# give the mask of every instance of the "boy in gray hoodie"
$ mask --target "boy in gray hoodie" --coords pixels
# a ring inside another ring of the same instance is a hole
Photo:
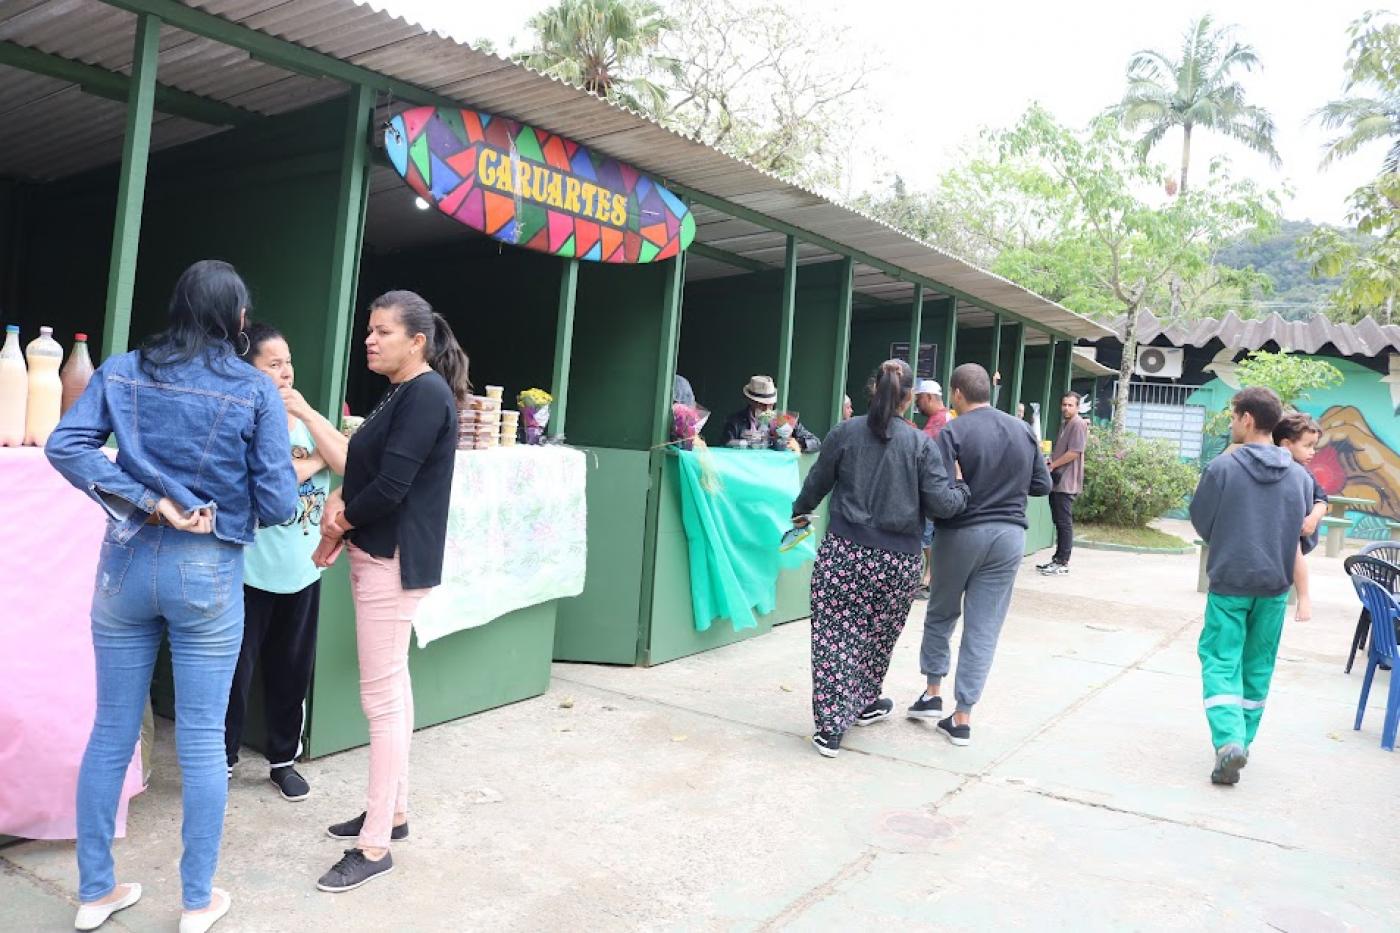
[[[1312,503],[1310,475],[1285,451],[1273,445],[1271,433],[1284,413],[1278,396],[1268,388],[1250,387],[1236,394],[1231,403],[1231,435],[1238,447],[1216,458],[1203,473],[1190,507],[1191,523],[1210,549],[1207,571],[1210,582],[1203,629],[1198,643],[1206,714],[1217,755],[1211,779],[1216,784],[1237,784],[1262,716],[1277,655],[1302,524]]]

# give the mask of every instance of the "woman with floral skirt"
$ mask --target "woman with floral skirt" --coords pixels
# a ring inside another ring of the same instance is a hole
[[[893,648],[903,628],[921,579],[921,536],[925,519],[953,517],[965,509],[969,495],[967,485],[948,476],[941,454],[927,436],[899,415],[912,403],[914,379],[909,363],[896,359],[884,362],[876,373],[869,413],[838,423],[823,444],[819,458],[793,505],[794,523],[801,525],[829,494],[830,528],[818,551],[811,586],[811,620],[814,734],[811,741],[821,755],[834,758],[850,725],[870,725],[891,715],[894,702],[880,695]]]

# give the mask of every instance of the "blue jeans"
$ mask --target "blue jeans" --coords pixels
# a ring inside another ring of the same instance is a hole
[[[120,792],[140,734],[141,721],[162,636],[169,636],[175,683],[177,748],[182,777],[184,852],[180,863],[185,910],[207,908],[220,847],[228,788],[224,744],[224,722],[232,677],[239,654],[243,627],[243,548],[208,535],[197,535],[147,524],[121,545],[109,534],[101,549],[91,616],[96,663],[97,710],[93,729],[82,761],[77,792],[77,850],[80,900],[87,903],[108,895],[116,885],[111,847]]]

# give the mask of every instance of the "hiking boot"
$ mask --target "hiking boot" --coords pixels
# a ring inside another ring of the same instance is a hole
[[[955,746],[963,747],[970,745],[970,725],[956,725],[952,715],[939,721],[937,727],[949,742]]]
[[[1211,782],[1220,785],[1232,785],[1238,783],[1240,778],[1240,771],[1247,765],[1248,757],[1246,752],[1240,745],[1232,743],[1222,747],[1217,751],[1215,767],[1211,773]]]
[[[925,694],[921,694],[914,704],[907,709],[908,718],[925,719],[940,719],[943,711],[941,696],[930,697]]]
[[[310,789],[309,785],[303,777],[291,766],[284,766],[271,769],[269,777],[271,782],[277,787],[281,795],[285,800],[296,802],[303,800],[309,795]]]
[[[886,718],[892,714],[894,706],[893,701],[888,698],[880,698],[867,706],[853,723],[857,726],[867,726]]]
[[[331,838],[340,839],[356,839],[360,835],[367,814],[363,812],[351,820],[328,827],[327,832]],[[400,841],[407,838],[409,834],[409,829],[407,821],[403,825],[394,826],[391,831],[391,841]]]
[[[835,758],[839,754],[841,742],[841,736],[833,733],[819,732],[812,736],[811,743],[822,756],[829,758]]]
[[[317,881],[317,889],[332,893],[339,893],[355,889],[382,875],[393,871],[392,855],[388,852],[378,861],[371,860],[358,848],[344,850],[344,856],[327,872]]]

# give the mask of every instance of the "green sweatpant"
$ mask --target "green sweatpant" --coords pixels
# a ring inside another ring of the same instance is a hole
[[[1286,610],[1287,593],[1266,597],[1222,595],[1212,592],[1208,594],[1204,625],[1198,644],[1198,653],[1201,662],[1205,711],[1216,750],[1228,744],[1239,744],[1247,749],[1257,733],[1274,668]]]

